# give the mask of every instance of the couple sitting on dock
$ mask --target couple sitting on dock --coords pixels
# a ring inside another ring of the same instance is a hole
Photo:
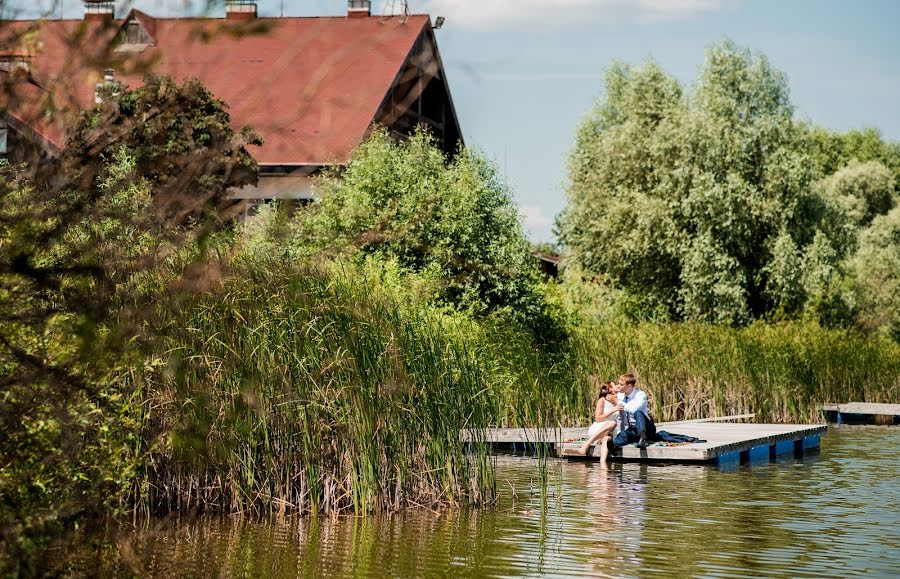
[[[618,383],[608,382],[601,385],[594,412],[594,423],[589,427],[588,440],[579,448],[579,454],[586,455],[591,446],[599,442],[601,450],[600,462],[606,462],[611,445],[614,451],[630,443],[635,443],[640,448],[644,448],[653,441],[656,434],[655,425],[648,413],[646,393],[637,388],[637,380],[633,374],[624,374],[618,378]]]

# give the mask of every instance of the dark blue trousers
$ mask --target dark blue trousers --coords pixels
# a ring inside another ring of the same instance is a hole
[[[646,434],[646,438],[648,442],[653,442],[656,434],[656,428],[654,423],[650,417],[642,411],[639,411],[634,414],[634,424],[625,430],[621,430],[616,436],[613,442],[616,448],[620,448],[625,445],[639,440],[642,432]]]

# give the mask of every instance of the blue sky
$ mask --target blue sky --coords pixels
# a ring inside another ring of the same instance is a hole
[[[877,127],[887,139],[900,141],[900,2],[893,0],[409,0],[410,11],[446,16],[446,24],[436,33],[467,146],[476,146],[494,160],[505,174],[524,213],[526,227],[534,240],[552,240],[552,219],[564,206],[565,159],[576,126],[593,99],[601,95],[603,70],[615,59],[637,64],[651,57],[688,87],[693,82],[702,63],[706,46],[724,36],[767,55],[773,64],[788,75],[796,115],[833,129]],[[260,16],[344,14],[346,0],[259,0]],[[202,3],[179,0],[137,0],[133,4],[158,17],[196,11]],[[373,13],[384,13],[403,5],[399,0],[374,0]],[[65,0],[66,17],[81,16],[80,0]],[[33,0],[6,0],[7,8],[34,6]]]

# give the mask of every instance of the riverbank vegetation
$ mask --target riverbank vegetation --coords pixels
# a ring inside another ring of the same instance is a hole
[[[763,61],[728,44],[713,49],[697,95],[688,96],[656,66],[611,69],[606,97],[581,128],[575,148],[569,206],[560,222],[567,264],[559,280],[544,280],[532,259],[511,193],[488,160],[471,150],[446,160],[424,131],[399,144],[376,130],[342,173],[322,177],[316,203],[292,211],[271,203],[240,224],[226,189],[255,181],[257,168],[244,146],[259,142],[250,130],[230,130],[224,106],[199,86],[149,78],[146,89],[109,88],[99,106],[87,114],[52,170],[65,180],[8,166],[0,199],[2,310],[0,321],[2,554],[18,573],[36,570],[37,554],[78,528],[166,513],[355,513],[444,504],[491,504],[497,490],[487,449],[460,443],[459,430],[493,426],[586,424],[591,396],[590,374],[610,379],[627,370],[637,373],[660,420],[755,412],[761,420],[814,421],[821,401],[898,401],[900,350],[895,329],[900,238],[897,234],[898,148],[870,132],[838,135],[793,121],[783,78]],[[117,126],[115,140],[101,126]]]

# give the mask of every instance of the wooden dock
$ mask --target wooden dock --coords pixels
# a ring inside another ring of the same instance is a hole
[[[879,417],[884,422],[900,424],[900,404],[887,404],[852,402],[843,404],[825,404],[822,408],[827,420],[838,424],[845,423],[861,423],[878,421]]]
[[[660,423],[656,429],[703,439],[707,442],[672,446],[651,445],[643,449],[630,445],[623,447],[612,460],[658,462],[676,462],[725,464],[730,465],[748,461],[765,460],[784,455],[795,455],[818,450],[820,443],[820,437],[826,430],[826,425],[800,425],[723,423],[692,421]],[[485,433],[488,442],[497,450],[526,451],[541,444],[562,458],[597,459],[600,453],[599,446],[593,446],[586,457],[576,454],[581,442],[565,443],[566,440],[584,438],[588,428],[546,429],[522,428],[488,429]],[[476,437],[470,432],[463,437],[471,441]]]

